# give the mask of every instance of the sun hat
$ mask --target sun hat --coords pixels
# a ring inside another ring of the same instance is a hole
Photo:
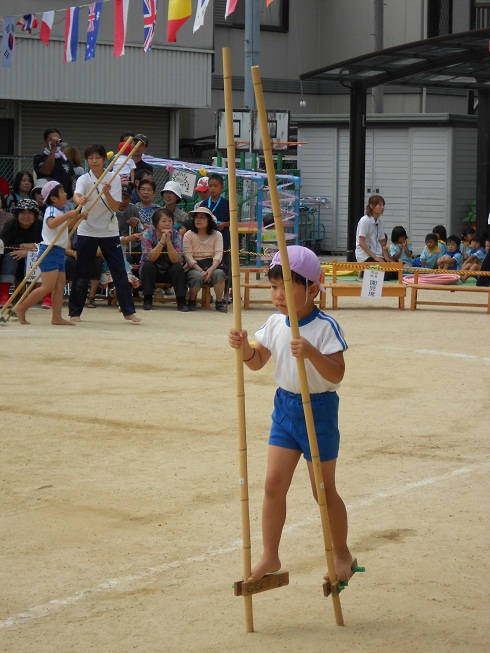
[[[41,192],[41,189],[48,183],[48,179],[47,179],[42,178],[37,180],[31,192],[32,192],[36,191]]]
[[[205,177],[200,178],[196,186],[196,191],[199,192],[205,192],[210,189],[208,185],[209,179],[207,176],[203,176]]]
[[[177,182],[172,181],[168,181],[165,185],[160,194],[162,195],[162,197],[165,192],[172,192],[180,199],[182,199],[182,190],[181,185]]]
[[[321,292],[326,292],[325,288],[320,284],[321,269],[319,260],[315,253],[306,247],[295,245],[287,247],[290,270],[310,281],[318,284]],[[274,256],[270,265],[270,269],[281,264],[281,258],[279,250]]]
[[[41,217],[41,212],[39,206],[35,200],[31,199],[21,199],[10,211],[15,215],[22,211],[28,210],[36,213],[37,217]]]
[[[46,182],[41,191],[42,199],[46,202],[52,190],[58,186],[61,186],[60,182],[53,180]]]
[[[195,207],[193,211],[189,211],[188,215],[193,217],[193,218],[199,213],[204,213],[212,218],[215,224],[217,224],[217,219],[214,215],[209,208],[201,206],[197,207]]]

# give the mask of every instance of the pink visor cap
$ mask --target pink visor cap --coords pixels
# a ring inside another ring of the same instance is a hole
[[[321,270],[319,259],[312,250],[302,246],[293,245],[287,247],[290,270],[298,274],[311,282],[317,283],[321,292],[327,292],[320,282]],[[281,264],[281,258],[279,250],[274,256],[271,262],[270,268]]]

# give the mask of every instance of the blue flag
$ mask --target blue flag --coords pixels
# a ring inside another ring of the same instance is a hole
[[[86,61],[95,57],[95,50],[102,8],[102,2],[96,2],[88,5],[88,17],[87,36],[85,56]]]

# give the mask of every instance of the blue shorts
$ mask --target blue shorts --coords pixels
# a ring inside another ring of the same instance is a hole
[[[269,439],[269,444],[295,450],[302,452],[306,460],[311,461],[311,456],[301,395],[278,388],[274,400],[274,409],[272,415],[272,424]],[[326,392],[310,395],[312,409],[320,457],[320,461],[335,460],[338,456],[340,436],[338,426],[338,410],[339,400],[336,392]]]
[[[47,272],[56,271],[65,272],[65,248],[54,245],[48,253],[39,266],[41,272]],[[38,259],[42,255],[47,248],[47,245],[41,245],[38,254]]]

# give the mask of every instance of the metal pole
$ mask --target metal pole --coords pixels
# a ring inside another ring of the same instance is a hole
[[[384,49],[384,0],[374,0],[374,50],[377,51]],[[382,86],[377,86],[372,88],[373,110],[374,113],[384,113],[384,92]]]
[[[252,110],[256,108],[254,89],[251,74],[251,67],[260,64],[260,0],[245,0],[245,58],[244,81],[244,106]]]

